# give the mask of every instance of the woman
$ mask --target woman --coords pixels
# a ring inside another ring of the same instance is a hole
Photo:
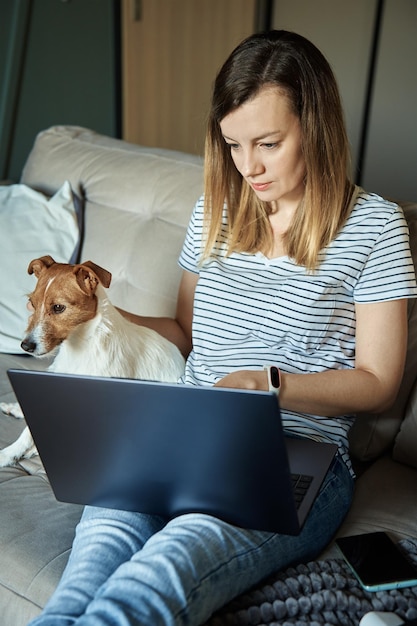
[[[205,193],[195,207],[180,260],[183,271],[175,319],[129,318],[157,329],[188,353],[184,383],[268,390],[267,364],[281,369],[280,401],[285,429],[294,435],[338,443],[339,451],[300,535],[293,537],[234,527],[209,515],[191,514],[167,520],[161,517],[87,507],[79,525],[70,560],[56,592],[33,626],[203,624],[217,608],[275,571],[299,561],[315,558],[332,538],[350,506],[354,478],[348,454],[347,434],[356,412],[383,410],[394,401],[402,376],[407,340],[407,299],[417,294],[404,217],[397,206],[354,187],[348,177],[348,145],[339,96],[332,70],[319,51],[306,39],[283,30],[249,37],[231,55],[217,75],[207,133]]]

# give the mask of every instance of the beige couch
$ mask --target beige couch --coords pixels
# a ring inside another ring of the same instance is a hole
[[[113,280],[109,292],[114,303],[125,309],[148,315],[173,315],[180,272],[176,262],[192,208],[202,189],[202,164],[200,158],[176,152],[139,147],[104,137],[79,127],[54,127],[38,135],[23,171],[21,182],[51,196],[67,179],[85,202],[85,228],[81,260],[90,259],[112,272]],[[81,507],[56,502],[39,462],[32,460],[0,471],[0,623],[5,626],[22,626],[38,613],[52,592],[66,563]],[[417,538],[417,311],[414,300],[409,302],[410,333],[406,370],[399,396],[393,408],[383,414],[359,417],[352,431],[351,449],[360,472],[352,508],[340,531],[342,535],[384,529],[397,538]],[[9,367],[40,368],[46,364],[25,355],[1,354],[0,401],[13,401],[13,396],[5,373]],[[23,427],[22,421],[0,414],[0,448],[13,440]],[[417,258],[417,205],[408,204],[405,209],[409,224],[414,258]],[[26,266],[16,269],[15,281],[26,272]],[[324,556],[331,559],[335,553],[330,545]]]

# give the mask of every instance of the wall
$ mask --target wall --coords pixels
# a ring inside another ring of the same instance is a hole
[[[3,0],[0,4],[0,177],[17,179],[36,132],[54,123],[83,124],[108,135],[121,136],[120,44],[118,38],[118,0]],[[329,59],[336,73],[343,99],[357,180],[366,187],[388,196],[417,200],[417,0],[385,0],[380,35],[364,152],[360,154],[375,21],[380,0],[271,0],[273,5],[271,27],[293,29],[313,40]],[[182,25],[202,41],[195,55],[190,54],[191,33],[176,46],[175,37],[170,36],[171,53],[158,56],[167,82],[155,74],[146,76],[152,92],[143,89],[142,74],[151,50],[162,50],[157,18],[155,29],[142,44],[137,40],[147,17],[147,6],[155,8],[157,0],[142,1],[144,21],[125,18],[125,29],[130,29],[130,57],[125,48],[125,137],[133,141],[201,152],[208,95],[201,85],[210,90],[210,80],[201,62],[207,63],[210,77],[234,44],[250,31],[253,8],[269,2],[205,0],[213,13],[196,13],[205,28],[201,31],[195,27],[190,10],[195,0],[174,0],[187,11]],[[180,124],[178,116],[160,118],[164,97],[170,111],[187,111]],[[179,22],[169,16],[159,22],[170,34],[170,27]],[[174,145],[159,137],[165,125],[173,136]],[[197,74],[198,82],[189,80],[190,66]],[[213,8],[227,13],[215,21]],[[172,80],[172,68],[181,75],[178,82]],[[123,0],[123,6],[138,6],[133,0]],[[142,124],[144,110],[148,111],[148,122]],[[155,97],[157,87],[162,89],[164,95]],[[246,9],[237,13],[233,3]],[[180,49],[183,60],[180,64],[178,54]]]
[[[0,177],[18,180],[22,166],[38,131],[53,124],[72,124],[90,127],[98,131],[114,136],[120,135],[120,77],[119,4],[117,0],[16,0],[0,2]]]
[[[417,49],[417,2],[413,0],[365,0],[313,0],[274,0],[272,20],[272,27],[293,30],[311,39],[322,51],[331,63],[336,75],[344,104],[347,127],[352,149],[352,160],[355,176],[358,182],[371,191],[402,200],[417,200],[417,73],[416,69]],[[373,82],[369,83],[375,22],[381,5],[383,10],[379,35],[375,71]],[[369,121],[364,129],[368,87],[370,91]]]
[[[363,175],[363,185],[369,189],[377,189],[380,194],[404,200],[417,200],[417,0],[386,0],[382,24],[375,76],[375,81],[370,110],[370,119]]]

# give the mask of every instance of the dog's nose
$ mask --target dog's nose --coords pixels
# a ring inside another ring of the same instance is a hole
[[[21,343],[21,348],[27,352],[32,353],[35,351],[36,347],[36,343],[32,341],[28,340],[23,340]]]

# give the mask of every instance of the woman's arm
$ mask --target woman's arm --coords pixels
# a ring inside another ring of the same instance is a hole
[[[192,325],[194,294],[198,278],[198,275],[187,271],[183,271],[178,293],[176,313],[175,318],[161,317],[148,317],[136,315],[119,309],[120,313],[127,319],[133,323],[153,329],[176,345],[185,357],[187,357],[192,348]]]
[[[333,416],[366,411],[377,412],[388,408],[395,400],[403,373],[407,343],[407,299],[370,304],[356,304],[356,357],[355,368],[351,370],[333,370],[312,374],[292,374],[282,373],[281,381],[280,404],[284,409],[324,416]],[[268,389],[266,372],[243,371],[230,374],[217,383],[218,386],[257,389]]]

